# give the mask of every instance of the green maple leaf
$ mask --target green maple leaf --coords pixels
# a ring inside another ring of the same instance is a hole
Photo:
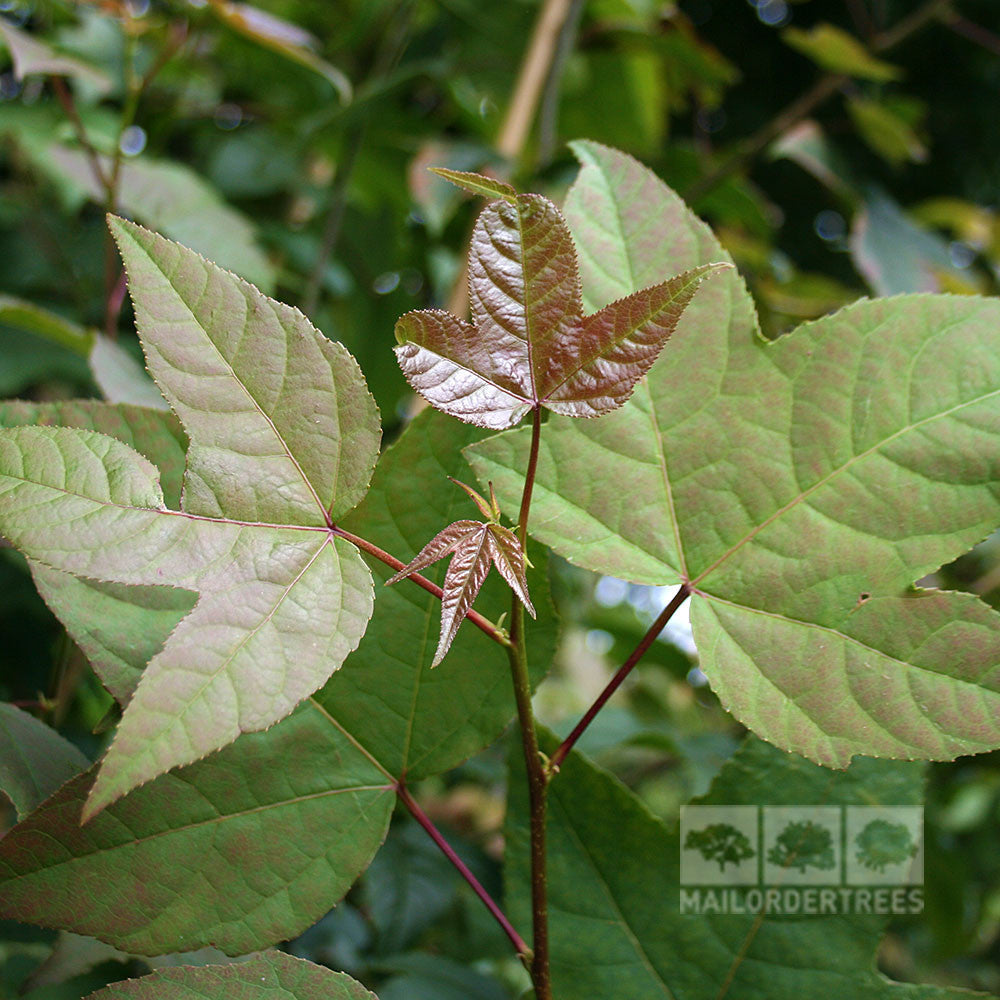
[[[972,595],[912,588],[912,583],[971,548],[1000,523],[1000,349],[1000,301],[970,297],[910,296],[857,303],[769,344],[761,339],[750,294],[732,270],[710,281],[691,304],[662,357],[625,407],[594,422],[551,418],[543,430],[531,531],[562,556],[591,570],[645,584],[685,583],[694,594],[691,618],[701,666],[723,704],[748,727],[775,744],[831,766],[845,766],[854,754],[943,760],[1000,746],[1000,616]],[[566,211],[580,253],[586,304],[594,308],[677,270],[725,255],[712,234],[656,177],[629,157],[590,142],[575,145],[584,167],[567,200]],[[494,482],[505,510],[516,510],[529,445],[525,433],[511,431],[469,449],[477,477]]]
[[[0,531],[36,563],[78,577],[127,585],[180,587],[198,594],[197,602],[145,669],[82,813],[85,819],[144,782],[178,765],[190,763],[248,733],[271,727],[323,683],[361,639],[373,608],[372,574],[355,547],[335,534],[334,523],[364,496],[378,452],[381,431],[377,410],[355,362],[344,348],[323,338],[301,314],[264,296],[253,287],[180,246],[121,219],[110,222],[125,262],[148,368],[190,437],[180,510],[167,508],[155,466],[120,441],[94,431],[62,427],[16,427],[0,432]]]
[[[96,936],[131,954],[153,955],[213,945],[233,956],[265,948],[300,934],[335,904],[369,863],[385,836],[395,799],[395,784],[404,774],[412,782],[455,766],[495,738],[515,713],[506,650],[469,626],[457,632],[450,656],[431,670],[436,638],[428,625],[439,613],[439,599],[410,583],[381,590],[372,619],[359,647],[319,692],[267,732],[244,734],[229,746],[197,762],[158,777],[112,804],[81,827],[80,816],[96,777],[97,766],[64,785],[0,840],[0,917]],[[343,527],[404,558],[412,557],[435,528],[458,517],[466,501],[447,479],[468,470],[460,451],[484,433],[428,408],[381,457],[366,498],[345,518]],[[189,590],[104,584],[46,569],[43,594],[121,704],[128,705],[141,675],[148,649],[158,649],[194,602]],[[115,435],[158,464],[164,482],[179,493],[183,456],[178,447],[176,422],[166,413],[98,403],[0,405],[0,422],[65,422]],[[532,633],[536,683],[555,654],[555,617],[546,593],[545,559],[527,573],[539,616]],[[491,620],[510,607],[510,591],[496,574],[486,579],[476,605]],[[381,584],[393,571],[374,560],[371,572]],[[444,565],[426,570],[432,582],[443,584]]]
[[[268,952],[241,963],[227,965],[183,966],[158,970],[150,975],[113,984],[90,995],[89,1000],[378,1000],[374,995],[346,974],[279,952]]]
[[[634,793],[578,752],[570,753],[550,787],[547,838],[549,862],[548,893],[553,994],[558,997],[613,997],[617,1000],[701,1000],[718,997],[746,1000],[782,1000],[801,997],[807,981],[810,995],[844,996],[857,1000],[959,1000],[984,995],[957,989],[890,982],[876,970],[872,955],[889,918],[842,906],[835,915],[811,915],[798,911],[732,912],[682,912],[679,835],[654,816]],[[821,806],[920,803],[923,792],[923,767],[917,763],[862,759],[838,773],[781,752],[752,735],[720,772],[699,805]],[[519,746],[511,750],[505,874],[509,916],[516,922],[530,921],[530,850],[523,756]],[[552,753],[559,741],[543,734],[542,750]],[[742,890],[717,889],[727,899]]]

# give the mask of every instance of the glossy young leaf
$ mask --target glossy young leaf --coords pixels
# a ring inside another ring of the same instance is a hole
[[[847,910],[836,915],[681,912],[680,838],[650,813],[644,803],[615,778],[574,751],[550,786],[548,830],[549,871],[548,888],[554,996],[564,999],[612,995],[617,1000],[694,1000],[722,996],[752,1000],[789,1000],[802,996],[803,982],[821,983],[824,994],[865,1000],[959,1000],[977,995],[964,990],[892,983],[875,969],[873,954],[888,917]],[[797,806],[902,805],[922,802],[923,770],[913,763],[858,760],[845,772],[831,772],[751,738],[724,767],[699,805]],[[512,752],[505,875],[513,920],[530,920],[528,809],[521,751]],[[542,749],[551,752],[558,742],[549,737]],[[727,896],[741,891],[725,887]]]
[[[439,664],[449,649],[461,623],[470,611],[492,563],[514,591],[532,616],[537,617],[528,595],[523,551],[516,535],[509,529],[495,522],[460,520],[443,529],[407,565],[388,580],[387,584],[397,583],[417,571],[451,554],[451,558],[442,589],[440,639],[431,666]]]
[[[159,970],[151,975],[111,985],[90,995],[89,1000],[378,1000],[375,996],[347,975],[274,950],[254,957],[246,962],[221,966],[179,967]]]
[[[0,529],[36,562],[79,576],[128,585],[184,587],[201,598],[148,668],[119,728],[85,814],[90,815],[125,792],[175,765],[191,762],[247,732],[267,728],[323,683],[359,641],[372,610],[372,577],[356,549],[332,533],[333,520],[353,507],[366,491],[380,437],[377,412],[353,358],[341,347],[324,340],[299,313],[275,302],[192,252],[119,219],[113,227],[124,256],[148,365],[190,436],[182,511],[166,509],[154,468],[125,446],[101,435],[64,428],[18,428],[4,432],[0,449]]]
[[[28,813],[66,781],[87,767],[89,763],[79,750],[47,725],[13,705],[0,702],[0,792],[9,798],[21,818]]]
[[[474,228],[469,253],[470,324],[442,310],[423,310],[405,314],[396,324],[397,358],[411,386],[439,409],[478,426],[495,429],[513,426],[530,410],[541,406],[572,417],[594,417],[622,406],[656,358],[703,279],[727,264],[705,264],[609,304],[594,315],[584,316],[575,248],[562,216],[550,201],[537,195],[517,195],[506,185],[472,174],[438,171],[441,175],[474,192],[499,197],[483,210]]]
[[[457,632],[449,655],[437,667],[431,667],[437,639],[433,625],[441,613],[439,600],[413,584],[404,582],[392,587],[378,586],[374,615],[360,646],[315,698],[391,774],[415,780],[455,766],[495,739],[516,713],[506,649],[468,625]],[[460,449],[484,436],[482,431],[427,408],[380,459],[368,496],[343,522],[344,527],[404,559],[411,559],[440,526],[458,519],[468,508],[468,499],[447,479],[469,473]],[[558,623],[548,595],[547,564],[542,553],[526,574],[538,616],[532,627],[532,682],[537,683],[547,673],[555,651]],[[475,606],[488,620],[495,621],[510,608],[510,586],[493,573],[483,585]],[[372,559],[370,565],[377,584],[388,580],[393,571]],[[426,569],[427,578],[443,586],[446,567],[442,563]]]
[[[717,277],[692,304],[662,359],[626,407],[593,424],[552,419],[544,428],[531,529],[562,556],[598,572],[649,584],[688,582],[694,589],[692,621],[703,669],[726,707],[759,735],[820,762],[843,767],[854,754],[943,760],[1000,745],[1000,615],[968,595],[908,591],[913,582],[966,551],[1000,523],[1000,471],[995,443],[1000,432],[1000,354],[995,349],[1000,303],[969,297],[917,296],[858,303],[769,345],[759,338],[751,299],[737,274]],[[579,244],[588,303],[597,305],[676,268],[719,257],[720,249],[709,231],[652,174],[622,154],[587,143],[576,146],[585,166],[567,202],[567,213]],[[479,479],[493,481],[508,513],[517,507],[528,441],[519,431],[476,445],[470,452]]]

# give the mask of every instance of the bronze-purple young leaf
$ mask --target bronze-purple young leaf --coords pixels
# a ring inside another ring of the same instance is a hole
[[[391,585],[432,564],[455,550],[458,545],[471,533],[478,532],[482,527],[481,522],[469,520],[460,520],[443,529],[423,547],[410,563],[386,581],[386,585]]]
[[[491,524],[487,537],[493,562],[497,569],[522,602],[533,618],[536,614],[527,590],[526,573],[523,549],[518,539],[511,530],[496,524]]]
[[[462,622],[469,612],[488,573],[491,561],[534,618],[536,614],[528,594],[523,552],[519,541],[511,530],[496,523],[461,520],[443,529],[423,548],[411,562],[387,581],[387,585],[395,583],[451,553],[452,557],[444,581],[441,602],[441,633],[432,666],[436,666],[445,656]]]
[[[516,195],[505,185],[477,175],[438,171],[441,175],[470,191],[498,198],[483,210],[472,233],[469,256],[470,323],[441,310],[420,310],[403,315],[396,324],[397,358],[411,386],[434,406],[469,423],[493,429],[515,426],[528,411],[544,406],[562,414],[581,417],[599,416],[622,405],[656,358],[703,278],[728,264],[705,265],[616,302],[592,316],[584,316],[576,254],[568,228],[555,204],[538,195]]]

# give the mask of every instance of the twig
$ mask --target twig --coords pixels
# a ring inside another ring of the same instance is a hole
[[[348,131],[344,152],[338,164],[329,189],[329,202],[319,249],[310,272],[303,297],[302,309],[306,315],[312,317],[319,303],[323,273],[339,239],[346,207],[348,186],[363,144],[367,120],[363,120]],[[364,84],[376,83],[394,70],[406,49],[411,24],[412,0],[401,0],[387,16],[387,26]]]
[[[338,526],[332,526],[331,532],[349,541],[360,549],[397,571],[403,568],[406,564],[371,542]],[[508,649],[511,645],[511,640],[494,624],[473,609],[465,617],[493,640]],[[443,594],[442,589],[419,573],[411,573],[407,578],[440,600]]]
[[[952,31],[996,55],[1000,56],[1000,35],[999,35],[949,9],[942,13],[941,20]]]
[[[303,298],[302,310],[308,317],[313,317],[318,306],[324,270],[338,242],[346,206],[347,188],[362,145],[365,129],[362,124],[352,129],[346,141],[346,149],[337,166],[329,194],[330,199],[321,239],[320,247],[309,275]]]
[[[543,87],[556,52],[562,28],[570,12],[572,0],[546,0],[537,20],[532,38],[523,61],[507,113],[496,142],[496,149],[504,157],[513,160],[520,156],[527,139]]]
[[[134,122],[141,99],[157,74],[177,53],[187,39],[187,23],[180,21],[171,24],[166,42],[151,66],[141,78],[136,78],[134,70],[134,36],[128,30],[125,37],[124,70],[126,79],[126,97],[112,154],[110,169],[103,183],[105,198],[104,207],[106,215],[116,212],[124,155],[122,143],[125,132]],[[124,297],[124,271],[120,265],[114,241],[108,228],[105,235],[105,334],[111,339],[116,339],[119,316]]]
[[[100,155],[90,141],[85,128],[77,110],[72,96],[63,78],[59,76],[51,76],[53,89],[65,115],[71,124],[77,139],[86,156],[98,185],[103,190],[107,190],[107,183],[101,163]]]
[[[872,39],[871,48],[877,53],[883,53],[895,47],[917,31],[933,21],[950,6],[952,0],[930,0],[889,28],[881,32]]]
[[[672,599],[653,623],[635,648],[568,736],[557,749],[550,759],[547,771],[550,778],[556,773],[568,754],[602,708],[645,654],[674,614],[687,598],[691,591],[689,584],[683,584]]]
[[[689,187],[683,193],[685,200],[692,204],[714,189],[723,181],[746,166],[773,141],[812,112],[816,107],[837,91],[848,78],[838,74],[825,74],[818,79],[810,89],[797,98],[740,145],[739,150]]]
[[[870,39],[877,31],[875,23],[863,0],[846,0],[846,5],[856,28],[866,39]]]
[[[451,847],[444,837],[410,794],[404,782],[400,780],[395,788],[399,798],[417,821],[476,894],[496,920],[526,965],[530,964],[532,952],[530,948],[512,925],[501,909],[471,871]]]
[[[585,4],[585,0],[572,0],[570,11],[562,24],[555,53],[546,81],[539,112],[538,135],[538,160],[540,165],[548,165],[554,157],[558,133],[558,115],[562,78],[566,62],[573,48],[580,20]]]
[[[745,167],[774,140],[808,115],[849,80],[846,75],[829,73],[821,76],[808,91],[801,95],[741,144],[737,151],[683,192],[686,201],[693,203],[714,189],[729,176]],[[942,14],[949,6],[950,0],[929,0],[925,4],[890,28],[872,37],[869,47],[875,52],[881,54],[894,47]]]

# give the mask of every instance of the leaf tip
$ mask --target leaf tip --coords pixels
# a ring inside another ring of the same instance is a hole
[[[517,201],[517,194],[513,186],[502,181],[474,172],[452,170],[447,168],[429,167],[430,172],[475,195],[492,199],[502,199],[514,205]]]

